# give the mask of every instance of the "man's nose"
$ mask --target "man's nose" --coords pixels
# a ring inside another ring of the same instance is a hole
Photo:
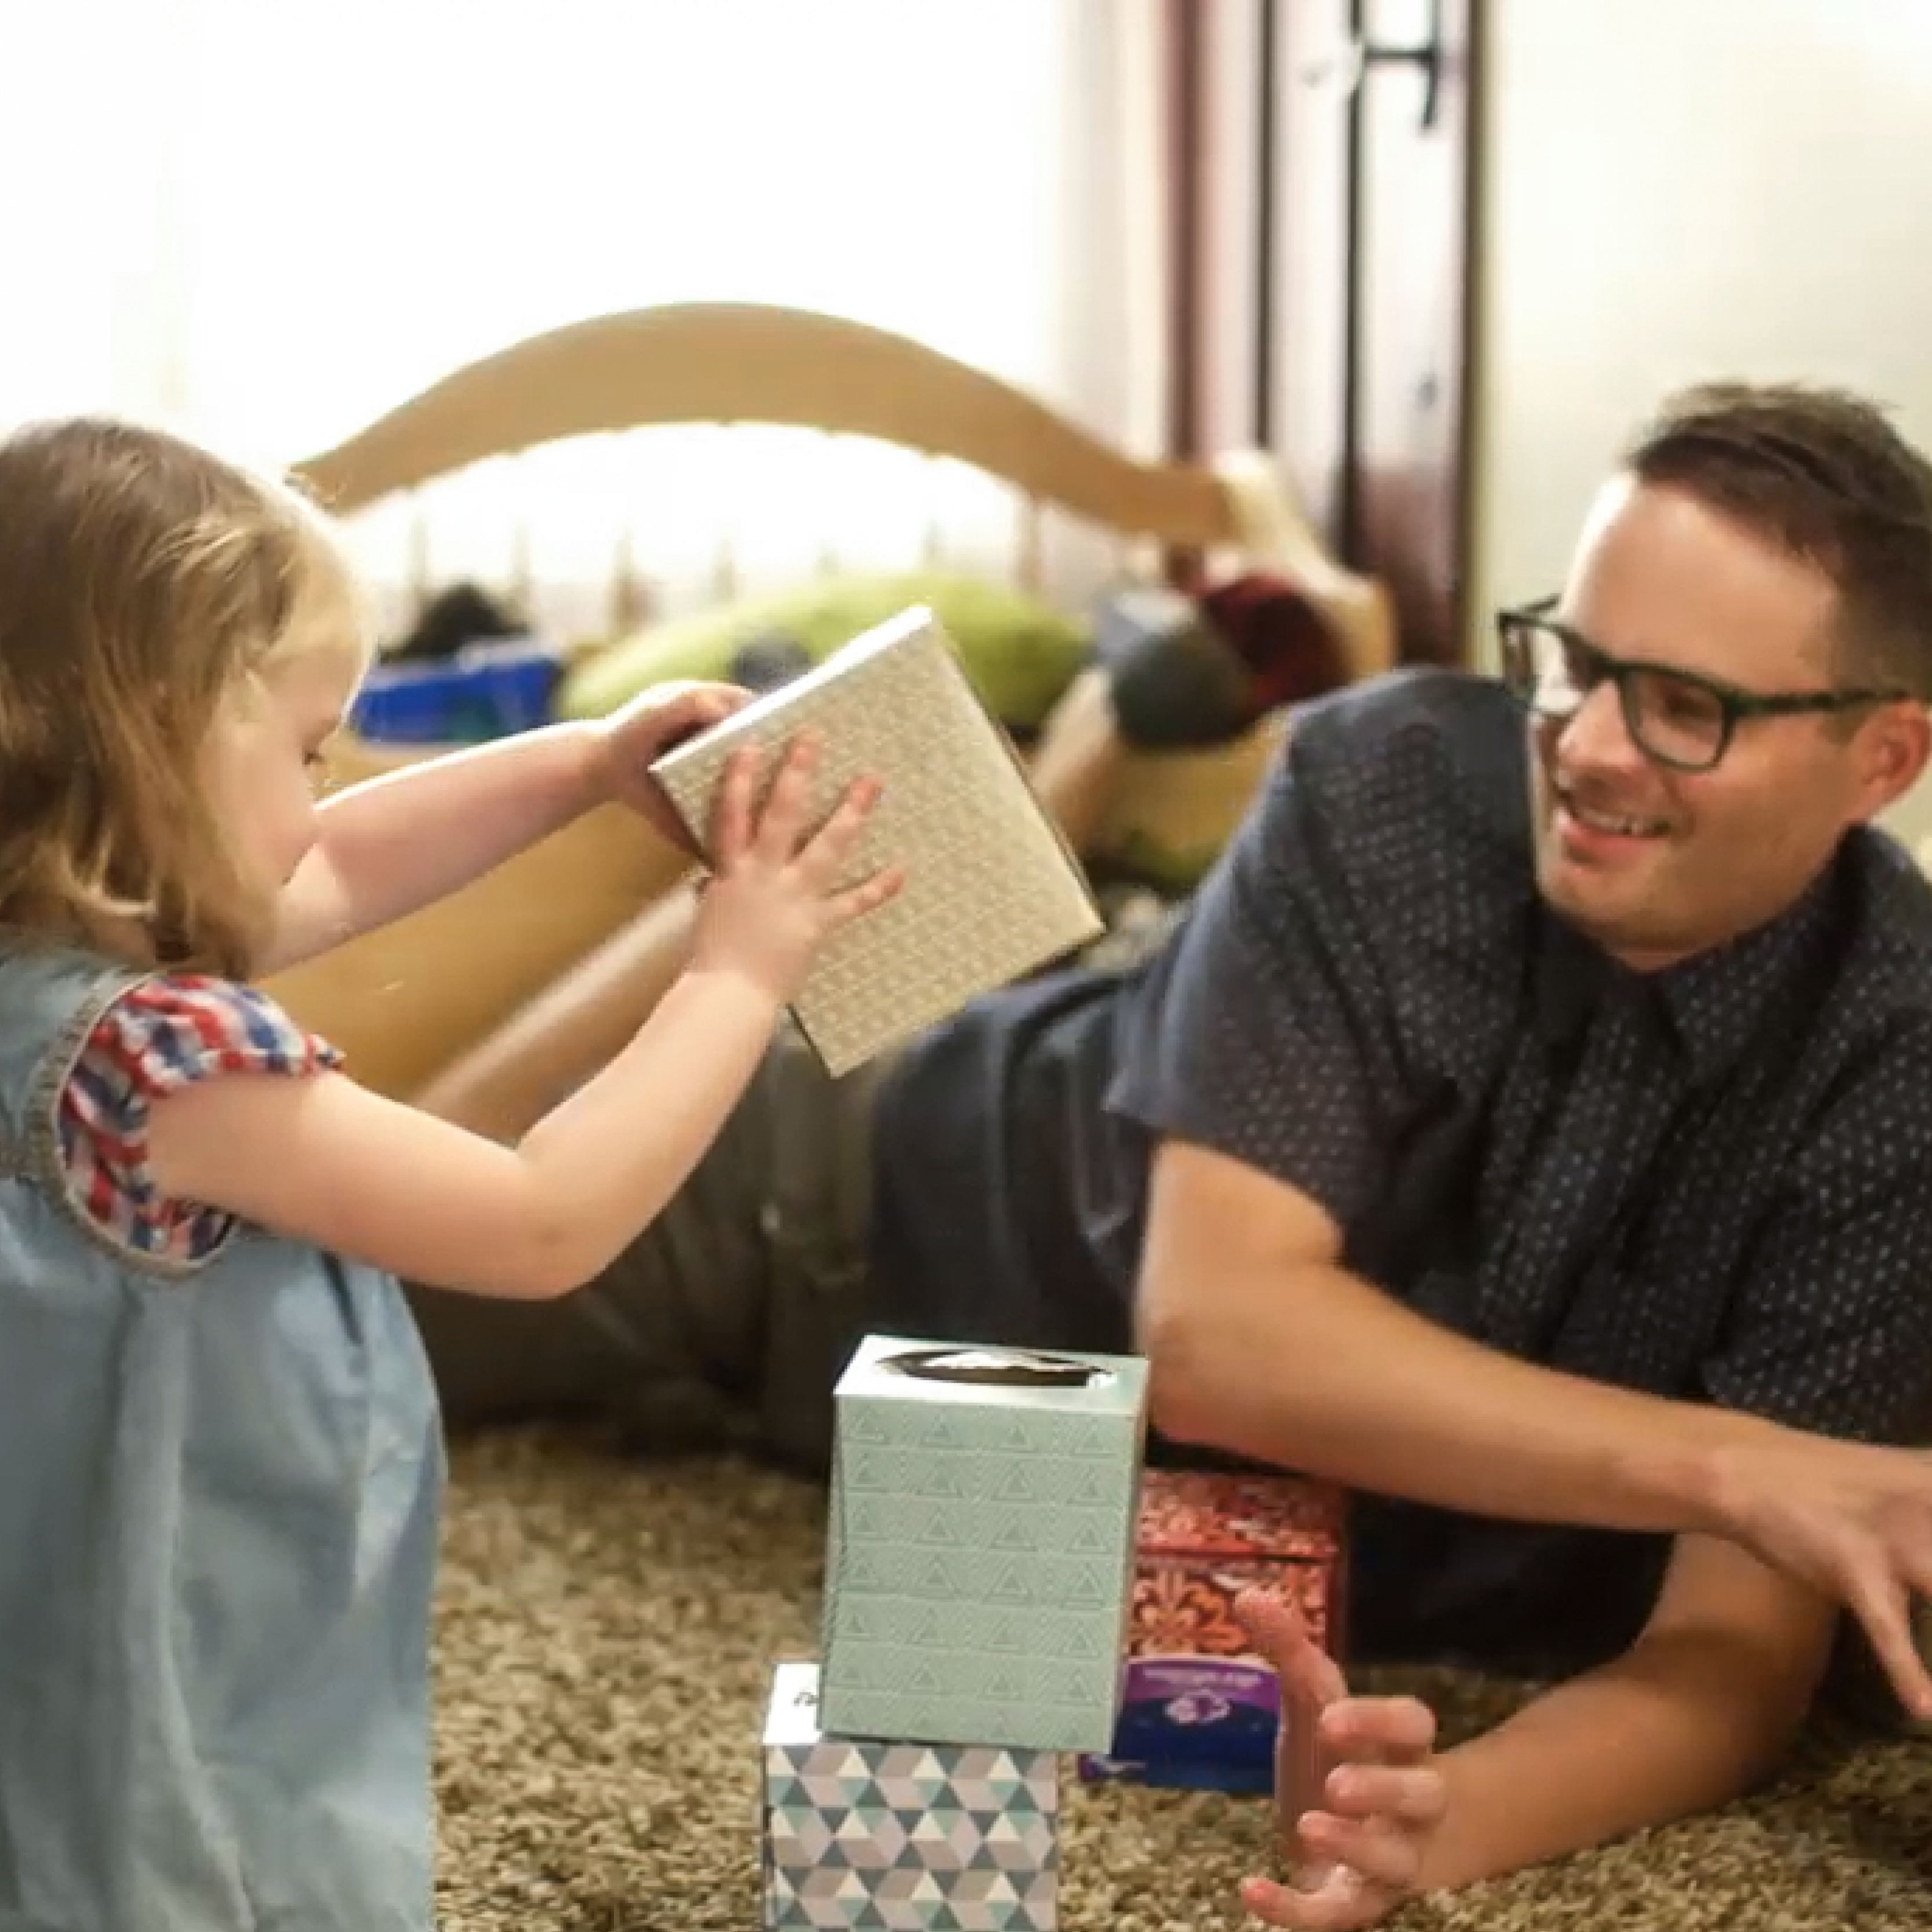
[[[1586,694],[1562,732],[1558,744],[1567,763],[1580,766],[1640,769],[1648,762],[1630,734],[1623,711],[1622,699],[1613,681],[1605,678]]]

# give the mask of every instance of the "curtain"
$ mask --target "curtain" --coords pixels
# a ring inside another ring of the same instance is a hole
[[[809,307],[903,332],[1016,382],[1110,440],[1154,454],[1160,418],[1156,0],[512,0],[462,10],[419,0],[73,0],[0,19],[0,241],[8,267],[0,328],[0,418],[104,407],[172,424],[254,460],[284,464],[326,446],[443,373],[527,334],[604,311],[683,300],[746,300]],[[626,540],[665,608],[716,594],[716,560],[728,544],[744,587],[784,580],[825,562],[910,562],[935,524],[962,561],[989,562],[1011,538],[1012,508],[987,485],[903,455],[783,430],[656,430],[494,466],[358,522],[353,536],[367,568],[401,602],[412,577],[503,578],[514,531],[544,621],[575,633],[598,628],[614,548]],[[1106,564],[1060,532],[1048,563],[1070,592]]]

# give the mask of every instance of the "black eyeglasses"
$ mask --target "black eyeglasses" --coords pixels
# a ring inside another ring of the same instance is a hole
[[[1503,680],[1506,686],[1538,716],[1561,722],[1573,717],[1592,691],[1606,680],[1615,684],[1626,730],[1642,752],[1659,764],[1689,773],[1709,771],[1721,760],[1740,722],[1754,718],[1832,713],[1906,698],[1904,691],[1875,688],[1768,694],[1748,692],[1672,666],[1614,657],[1551,615],[1559,599],[1552,597],[1498,613],[1496,620]]]

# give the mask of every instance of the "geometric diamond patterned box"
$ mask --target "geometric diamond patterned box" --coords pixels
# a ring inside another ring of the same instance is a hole
[[[800,1030],[832,1075],[839,1076],[944,1018],[978,994],[1022,977],[1097,937],[1105,928],[1084,874],[1037,797],[1006,733],[986,709],[950,639],[928,609],[916,605],[846,644],[812,669],[666,752],[650,768],[700,849],[708,844],[712,802],[728,754],[741,745],[758,746],[767,776],[782,745],[808,725],[822,740],[813,804],[815,818],[829,812],[854,778],[871,773],[884,790],[846,870],[848,883],[890,863],[904,867],[904,886],[891,902],[834,933],[821,949],[791,1009]]]
[[[1052,1932],[1057,1922],[1058,1762],[1054,1754],[988,1745],[937,1745],[836,1739],[822,1734],[816,1709],[817,1666],[788,1662],[776,1670],[763,1750],[764,1924],[766,1932],[857,1932],[857,1928],[892,1928],[892,1932]]]
[[[822,1630],[822,1715],[827,1731],[838,1736],[1103,1752],[1112,1740],[1119,1702],[1144,1432],[1147,1365],[1142,1358],[1094,1354],[1037,1355],[872,1335],[856,1352],[838,1386]]]

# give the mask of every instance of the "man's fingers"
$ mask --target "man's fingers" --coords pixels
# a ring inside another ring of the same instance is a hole
[[[1271,1664],[1280,1678],[1284,1694],[1319,1706],[1347,1696],[1346,1681],[1334,1660],[1312,1642],[1298,1611],[1285,1598],[1264,1591],[1248,1588],[1237,1596],[1233,1606],[1257,1652]]]
[[[1435,1713],[1419,1700],[1412,1696],[1351,1697],[1330,1704],[1321,1714],[1320,1728],[1323,1742],[1340,1757],[1370,1757],[1388,1762],[1420,1762],[1435,1748],[1438,1728]]]
[[[1337,1767],[1326,1779],[1322,1796],[1336,1816],[1352,1820],[1380,1816],[1410,1826],[1427,1827],[1440,1822],[1446,1808],[1446,1792],[1440,1773],[1424,1766],[1352,1763]]]
[[[1916,1647],[1912,1628],[1911,1594],[1888,1572],[1858,1580],[1849,1594],[1851,1606],[1870,1639],[1879,1660],[1906,1709],[1920,1720],[1932,1720],[1932,1676]]]
[[[1310,1812],[1298,1822],[1301,1840],[1317,1856],[1342,1867],[1370,1885],[1402,1897],[1413,1890],[1419,1875],[1422,1846],[1415,1834],[1386,1818],[1346,1819],[1328,1812]]]
[[[1292,1932],[1357,1932],[1384,1917],[1390,1902],[1365,1897],[1358,1882],[1349,1873],[1337,1871],[1312,1888],[1304,1889],[1256,1876],[1244,1880],[1240,1888],[1241,1902],[1253,1918],[1266,1924],[1290,1928]]]

